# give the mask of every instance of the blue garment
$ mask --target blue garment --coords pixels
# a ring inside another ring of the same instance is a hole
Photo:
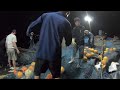
[[[85,46],[92,47],[94,47],[94,36],[90,31],[89,33],[84,35],[84,42]]]
[[[89,38],[88,37],[84,37],[84,42],[85,44],[89,43]]]
[[[31,34],[30,33],[30,32],[34,32],[32,28],[38,25],[39,25],[39,34],[40,32],[39,41],[39,46],[38,50],[36,54],[36,58],[39,58],[43,60],[47,60],[52,61],[57,59],[61,59],[61,45],[63,37],[65,38],[66,44],[68,47],[71,43],[72,39],[71,25],[69,21],[67,20],[62,12],[53,12],[49,13],[45,13],[42,15],[36,20],[30,24],[27,30],[27,35]]]

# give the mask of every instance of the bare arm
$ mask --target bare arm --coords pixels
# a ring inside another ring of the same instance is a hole
[[[18,54],[20,53],[17,46],[16,42],[13,42],[13,46],[16,50]]]
[[[72,42],[73,46],[75,43],[76,45],[75,38],[72,38]]]

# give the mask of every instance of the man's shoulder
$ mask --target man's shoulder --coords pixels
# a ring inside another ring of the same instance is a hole
[[[9,37],[14,38],[16,38],[16,35],[12,34],[11,33]]]
[[[45,13],[41,15],[43,18],[50,19],[56,19],[56,17],[59,18],[59,15],[55,12],[49,12]]]
[[[16,35],[12,34],[11,35],[11,36],[16,37]]]
[[[92,32],[88,33],[93,36],[94,36]]]
[[[5,37],[7,38],[10,34]]]
[[[73,27],[72,32],[73,33],[77,33],[78,31],[79,30],[75,27]]]
[[[45,12],[47,13],[43,13],[42,16],[46,16],[47,14],[47,16],[56,15],[56,12]]]
[[[10,34],[5,37],[7,38],[11,37],[11,34]]]

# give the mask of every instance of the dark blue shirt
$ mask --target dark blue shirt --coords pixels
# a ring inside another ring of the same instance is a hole
[[[84,26],[80,26],[78,27],[74,27],[72,31],[72,38],[76,38],[75,39],[76,44],[80,46],[83,45],[84,45],[84,33],[85,27]]]
[[[42,15],[36,20],[30,24],[27,30],[27,35],[31,34],[30,33],[30,32],[34,32],[33,27],[35,27],[37,25],[41,26],[39,28],[40,35],[39,38],[39,46],[38,50],[36,54],[36,58],[39,58],[43,60],[47,60],[52,61],[57,59],[61,59],[61,45],[63,37],[65,38],[66,44],[68,46],[70,45],[72,40],[71,25],[69,21],[67,20],[62,12],[53,12],[49,13],[46,13]]]

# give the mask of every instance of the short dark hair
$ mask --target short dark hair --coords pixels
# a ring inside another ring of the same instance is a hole
[[[16,34],[16,29],[13,29],[12,32],[14,33],[15,32]]]
[[[75,19],[74,17],[74,22],[79,21],[81,20],[79,19],[81,18],[77,17]]]

